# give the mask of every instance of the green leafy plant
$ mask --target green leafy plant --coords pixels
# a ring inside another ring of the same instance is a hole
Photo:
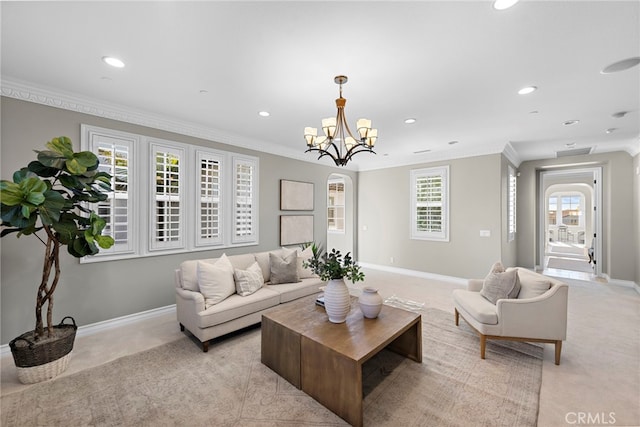
[[[303,263],[304,268],[309,268],[323,280],[328,280],[346,278],[354,282],[364,281],[364,274],[353,260],[350,254],[350,252],[343,256],[340,252],[334,249],[329,253],[324,252],[321,245],[317,245],[314,243],[311,245],[313,256]]]
[[[2,219],[0,237],[16,233],[18,238],[24,235],[33,235],[44,245],[45,249],[42,277],[37,293],[35,338],[42,338],[44,334],[42,315],[43,307],[47,304],[47,327],[48,337],[53,333],[52,313],[53,307],[53,294],[60,279],[60,246],[67,246],[68,253],[77,258],[97,254],[100,248],[107,249],[115,243],[110,236],[101,235],[107,222],[90,209],[89,204],[106,200],[110,190],[111,177],[108,173],[98,171],[99,160],[95,154],[89,151],[74,152],[71,140],[66,137],[58,137],[46,143],[47,151],[36,151],[37,159],[14,173],[12,181],[0,180],[0,214]]]

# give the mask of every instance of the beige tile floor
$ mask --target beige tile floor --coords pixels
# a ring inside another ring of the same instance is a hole
[[[575,276],[566,280],[569,284],[568,339],[564,342],[561,365],[556,366],[553,361],[553,346],[545,345],[538,426],[578,425],[579,419],[594,425],[640,426],[640,295],[633,289],[591,281],[576,281]],[[77,338],[72,359],[66,375],[108,362],[117,358],[169,342],[183,336],[178,327],[174,314],[164,314],[155,318]],[[464,286],[462,281],[435,280],[365,269],[367,286],[377,287],[384,299],[393,295],[423,303],[427,306],[453,312],[451,294],[453,290]],[[1,394],[5,395],[29,387],[18,382],[12,360],[10,355],[1,358]],[[356,287],[365,286],[359,282]]]

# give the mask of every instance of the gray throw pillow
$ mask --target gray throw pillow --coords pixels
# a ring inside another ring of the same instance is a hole
[[[283,257],[277,254],[269,253],[270,265],[270,282],[272,285],[286,283],[295,283],[300,281],[299,278],[297,268],[297,252],[295,250]]]
[[[499,299],[508,299],[510,294],[513,294],[516,283],[518,283],[517,271],[516,269],[504,272],[490,272],[484,280],[482,289],[480,292],[481,295],[495,305]]]

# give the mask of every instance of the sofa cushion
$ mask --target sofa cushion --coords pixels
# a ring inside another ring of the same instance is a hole
[[[232,295],[218,304],[209,307],[198,314],[198,327],[203,328],[207,328],[231,321],[241,317],[255,313],[268,308],[279,305],[280,296],[278,293],[263,287],[254,293],[245,297],[242,297],[236,294]]]
[[[517,299],[524,299],[533,298],[542,295],[550,289],[551,285],[551,281],[545,276],[532,272],[526,270],[520,269],[518,273],[520,279],[521,289]]]
[[[304,268],[303,263],[313,257],[312,247],[309,246],[303,250],[302,249],[298,249],[297,265],[297,269],[298,275],[300,279],[319,277],[309,268]]]
[[[285,303],[309,295],[320,292],[320,287],[326,284],[318,278],[306,278],[297,283],[289,283],[274,285],[266,285],[267,288],[280,294],[280,303]]]
[[[263,277],[265,282],[270,282],[270,271],[269,252],[261,252],[259,253],[255,253],[254,256],[255,261],[258,263],[262,271]]]
[[[270,282],[271,284],[292,283],[299,282],[297,270],[297,251],[294,250],[283,256],[273,253],[269,253],[270,261],[270,269],[271,273]]]
[[[203,262],[198,262],[197,267],[198,284],[201,293],[205,299],[205,306],[207,307],[218,303],[235,293],[234,270],[232,265],[224,253],[221,258],[214,264]]]
[[[518,294],[520,290],[520,284],[518,279],[517,270],[513,269],[506,272],[500,262],[494,264],[491,270],[484,280],[480,294],[489,301],[494,304],[500,299],[515,298]]]
[[[228,256],[228,258],[232,265],[234,269],[247,270],[249,266],[251,266],[255,261],[255,256],[251,252],[247,254],[243,254]]]
[[[189,260],[185,261],[181,263],[180,267],[181,287],[184,289],[199,292],[198,278],[197,273],[197,267],[199,262],[214,264],[219,258],[211,258],[213,259]]]
[[[263,286],[264,282],[261,269],[258,263],[255,260],[252,265],[245,270],[237,269],[234,270],[234,275],[236,291],[240,296],[247,296],[255,292]]]
[[[462,307],[477,321],[484,324],[497,325],[498,323],[498,318],[496,310],[496,306],[477,292],[460,289],[453,290],[453,298],[457,305],[455,306]]]

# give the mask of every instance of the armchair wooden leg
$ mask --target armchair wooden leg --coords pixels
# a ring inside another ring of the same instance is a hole
[[[482,334],[480,334],[480,351],[481,359],[485,359],[486,341],[486,336]]]
[[[556,342],[555,340],[555,364],[558,365],[560,364],[561,352],[562,346],[562,342],[561,340],[557,340]]]
[[[455,310],[454,308],[455,312],[455,325],[458,326],[459,326],[459,313],[456,308]]]
[[[183,332],[185,331],[185,329],[184,325],[180,323],[179,325],[180,327],[180,331]]]
[[[208,352],[209,346],[209,341],[207,340],[208,341],[202,342],[203,353],[204,352]]]

